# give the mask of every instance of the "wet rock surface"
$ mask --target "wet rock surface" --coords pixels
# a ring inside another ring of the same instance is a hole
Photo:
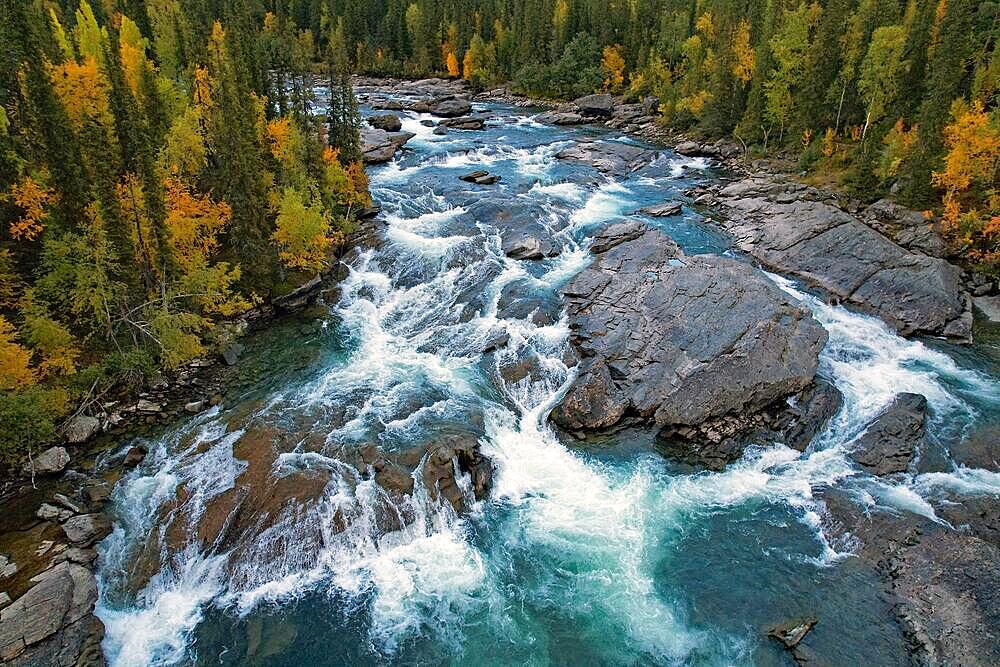
[[[32,579],[33,585],[28,591],[0,612],[0,657],[5,665],[30,666],[51,665],[61,667],[77,665],[104,665],[99,645],[103,634],[103,624],[91,614],[98,597],[96,578],[88,568],[69,562],[62,562]]]
[[[915,454],[924,443],[927,400],[922,394],[899,394],[880,416],[871,424],[857,441],[851,453],[851,458],[871,474],[883,476],[895,473],[906,472]]]
[[[538,260],[559,254],[559,246],[553,242],[550,232],[541,225],[534,223],[529,223],[519,228],[503,232],[502,237],[502,250],[508,257],[521,260]]]
[[[710,419],[696,425],[671,425],[663,427],[656,436],[657,450],[672,458],[696,467],[719,471],[742,456],[748,445],[755,444],[767,447],[774,441],[803,452],[816,435],[822,431],[842,405],[842,396],[837,388],[818,378],[812,384],[796,394],[776,401],[756,412],[732,414]]]
[[[454,118],[446,118],[439,123],[439,127],[444,127],[457,130],[482,130],[485,126],[486,118],[481,116],[463,116]]]
[[[720,202],[727,212],[721,224],[735,237],[737,246],[774,270],[791,275],[842,300],[879,317],[903,335],[933,334],[965,339],[971,336],[970,298],[963,288],[960,269],[937,257],[910,252],[830,202],[809,199],[810,192],[806,187],[778,183],[770,178],[750,178],[732,184],[719,191]]]
[[[613,427],[629,415],[664,426],[694,426],[729,414],[757,412],[774,401],[804,389],[812,383],[827,334],[810,315],[749,264],[717,256],[686,256],[665,233],[622,222],[597,235],[593,250],[598,254],[593,265],[576,276],[563,290],[567,298],[572,344],[581,359],[577,378],[552,416],[554,423],[572,432]]]
[[[416,135],[406,132],[388,132],[381,129],[371,128],[362,128],[360,135],[362,156],[363,160],[366,164],[375,164],[390,161],[401,148]]]
[[[946,665],[992,665],[1000,663],[1000,550],[996,532],[982,531],[975,523],[965,522],[969,529],[957,529],[908,512],[866,511],[844,492],[829,490],[823,496],[827,511],[826,521],[828,534],[852,540],[857,555],[881,576],[887,593],[895,597],[894,615],[909,643],[915,664]],[[957,514],[949,519],[959,526],[969,515],[983,510],[952,504],[951,509]],[[995,517],[1000,509],[1000,499],[980,499]]]

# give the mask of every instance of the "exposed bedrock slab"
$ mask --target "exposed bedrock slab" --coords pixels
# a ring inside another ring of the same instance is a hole
[[[580,141],[574,145],[564,149],[556,154],[556,158],[589,165],[602,172],[617,175],[625,175],[648,164],[656,157],[657,153],[635,145],[611,141]]]
[[[609,428],[630,416],[661,425],[694,425],[727,415],[758,411],[776,400],[803,390],[813,382],[826,333],[810,314],[750,264],[714,255],[685,256],[669,236],[634,221],[610,225],[594,242],[595,261],[564,288],[572,332],[571,342],[581,360],[577,379],[551,417],[560,426],[571,431]]]
[[[748,179],[726,186],[719,194],[722,203],[728,210],[722,224],[735,238],[737,246],[774,270],[791,275],[883,320],[903,335],[928,334],[967,339],[971,336],[970,298],[961,285],[961,269],[942,259],[906,250],[843,210],[827,202],[783,196],[770,181]]]

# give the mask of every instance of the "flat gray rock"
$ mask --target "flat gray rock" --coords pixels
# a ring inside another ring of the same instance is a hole
[[[782,196],[784,187],[770,182],[748,179],[725,187],[719,194],[729,211],[722,224],[735,238],[737,246],[774,270],[794,276],[880,318],[903,335],[929,334],[968,339],[971,335],[971,315],[969,297],[961,286],[961,269],[941,259],[908,251],[844,211],[826,202],[804,199],[797,195]]]
[[[602,172],[620,175],[625,175],[649,163],[656,155],[655,151],[651,151],[631,144],[609,141],[582,141],[557,153],[555,158],[589,165]]]
[[[371,128],[362,128],[360,134],[363,161],[368,164],[386,162],[392,159],[400,148],[415,135],[408,132],[388,132],[384,130]]]
[[[86,567],[73,563],[63,562],[31,579],[34,584],[28,591],[0,612],[0,659],[6,664],[17,659],[28,650],[91,614],[97,599],[97,585],[94,576]],[[56,664],[40,659],[33,664]],[[29,658],[24,664],[32,664],[33,660]]]
[[[89,440],[97,434],[100,430],[100,422],[97,418],[86,415],[78,415],[70,421],[65,430],[66,439],[69,444],[80,444]]]
[[[110,521],[102,514],[85,514],[72,517],[61,525],[68,540],[75,546],[86,547],[91,545],[107,536],[111,530]]]
[[[666,202],[641,208],[639,212],[655,217],[668,217],[680,214],[683,209],[682,204],[678,202]]]
[[[546,112],[535,116],[534,118],[537,122],[557,125],[568,126],[581,124],[587,122],[585,118],[580,114],[575,112],[557,112]]]

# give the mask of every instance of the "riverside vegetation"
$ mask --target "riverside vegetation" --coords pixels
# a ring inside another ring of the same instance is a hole
[[[172,369],[217,347],[218,321],[238,316],[263,300],[290,291],[323,268],[344,243],[353,213],[370,203],[356,136],[359,120],[345,70],[332,61],[325,70],[335,84],[321,119],[307,78],[317,58],[330,57],[286,19],[237,2],[225,10],[170,2],[115,4],[115,3],[4,2],[0,24],[5,51],[0,68],[0,215],[3,219],[0,271],[0,459],[6,465],[19,464],[37,444],[55,437],[57,424],[81,401],[92,405],[148,381],[159,368]]]

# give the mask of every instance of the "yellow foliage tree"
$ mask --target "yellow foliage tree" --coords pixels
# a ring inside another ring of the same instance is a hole
[[[753,76],[756,58],[756,52],[752,46],[749,21],[744,18],[740,22],[733,36],[733,61],[731,68],[733,75],[744,84],[749,83]]]
[[[449,77],[458,77],[461,73],[457,57],[453,51],[448,51],[446,58],[446,65]]]
[[[170,245],[175,259],[183,271],[188,272],[206,264],[219,245],[218,235],[225,230],[231,220],[231,209],[225,202],[213,202],[207,195],[194,194],[181,180],[171,178],[166,181],[167,209],[166,225],[169,231]]]
[[[33,385],[37,382],[37,372],[30,366],[31,356],[30,351],[15,341],[16,332],[12,325],[0,314],[0,390],[7,391],[14,391],[23,389]]]
[[[932,179],[934,184],[943,190],[943,215],[946,228],[953,240],[962,245],[968,246],[970,258],[992,266],[995,271],[1000,260],[1000,197],[996,185],[997,170],[1000,159],[1000,129],[996,120],[985,111],[983,103],[977,100],[970,104],[960,98],[951,107],[952,121],[944,130],[947,153],[943,171],[934,173]]]
[[[51,74],[55,91],[75,128],[79,130],[88,119],[103,119],[110,116],[107,92],[107,84],[99,69],[97,62],[94,58],[88,57],[81,63],[70,60],[53,67]]]
[[[43,221],[47,213],[46,208],[55,200],[52,190],[40,184],[30,176],[26,176],[20,181],[12,186],[11,191],[5,198],[11,201],[23,211],[22,216],[10,224],[9,231],[10,235],[13,239],[31,241],[37,239],[44,229]]]
[[[302,194],[289,186],[284,191],[280,204],[275,231],[271,237],[279,245],[279,256],[284,264],[289,268],[305,271],[318,271],[324,266],[327,252],[333,241],[329,238],[330,226],[329,218],[318,203],[307,203]]]
[[[610,45],[603,48],[602,64],[602,68],[604,75],[604,88],[606,91],[617,92],[621,90],[624,83],[625,60],[620,45]]]

